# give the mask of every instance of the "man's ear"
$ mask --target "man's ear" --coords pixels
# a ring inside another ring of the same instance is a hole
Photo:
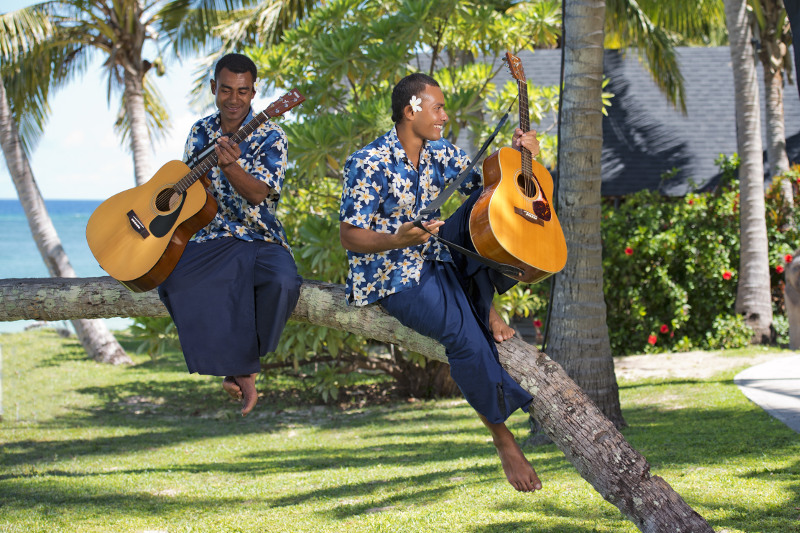
[[[210,85],[212,94],[215,95],[216,93],[216,83],[214,79],[210,80]]]
[[[406,105],[403,109],[403,115],[406,121],[413,121],[415,116],[415,114],[413,110],[411,105]]]

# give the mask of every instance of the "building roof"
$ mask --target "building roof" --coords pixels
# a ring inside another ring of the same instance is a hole
[[[609,80],[606,91],[614,94],[603,121],[602,181],[601,194],[605,196],[623,196],[643,189],[660,190],[666,195],[680,196],[696,188],[703,190],[714,186],[720,176],[715,161],[721,153],[729,157],[737,151],[733,75],[729,47],[695,48],[679,47],[677,55],[684,81],[687,115],[670,105],[640,61],[636,51],[605,50],[604,73]],[[557,85],[560,74],[561,50],[539,50],[519,54],[530,85]],[[794,86],[788,86],[784,92],[784,107],[788,155],[791,162],[800,161],[800,100]],[[764,94],[762,71],[759,64],[757,68],[762,106],[762,125],[766,122],[763,106]],[[500,83],[510,80],[510,76],[504,69],[495,80]],[[674,176],[664,181],[661,176],[677,168]],[[762,139],[766,139],[766,126],[762,126]]]

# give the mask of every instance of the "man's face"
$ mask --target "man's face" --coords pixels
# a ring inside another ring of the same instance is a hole
[[[250,72],[240,73],[235,73],[224,67],[219,74],[218,79],[210,81],[212,92],[215,96],[215,103],[220,112],[221,122],[225,126],[238,128],[248,114],[252,100],[255,96],[254,85],[254,80]]]
[[[427,85],[424,90],[419,96],[423,102],[421,104],[422,110],[414,113],[412,124],[412,129],[418,136],[430,141],[439,140],[442,136],[445,125],[448,119],[445,109],[444,97],[440,88],[435,86]]]

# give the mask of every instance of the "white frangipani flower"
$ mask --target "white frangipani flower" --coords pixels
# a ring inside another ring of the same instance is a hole
[[[422,99],[416,96],[412,96],[409,102],[412,108],[412,111],[417,112],[423,111],[420,104],[422,103]]]

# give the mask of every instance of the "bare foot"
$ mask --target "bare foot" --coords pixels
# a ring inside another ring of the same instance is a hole
[[[239,387],[242,395],[242,416],[246,416],[256,405],[258,397],[255,385],[255,379],[257,372],[249,375],[241,375],[233,377]]]
[[[483,416],[478,415],[490,431],[508,482],[517,490],[523,492],[531,492],[542,489],[542,484],[533,468],[523,453],[512,434],[504,424],[491,424]]]
[[[226,376],[222,383],[223,388],[229,395],[232,399],[237,400],[242,400],[242,394],[241,389],[233,376]]]
[[[489,327],[496,342],[502,342],[509,339],[515,335],[515,330],[508,325],[500,316],[496,310],[492,307],[489,313]]]

